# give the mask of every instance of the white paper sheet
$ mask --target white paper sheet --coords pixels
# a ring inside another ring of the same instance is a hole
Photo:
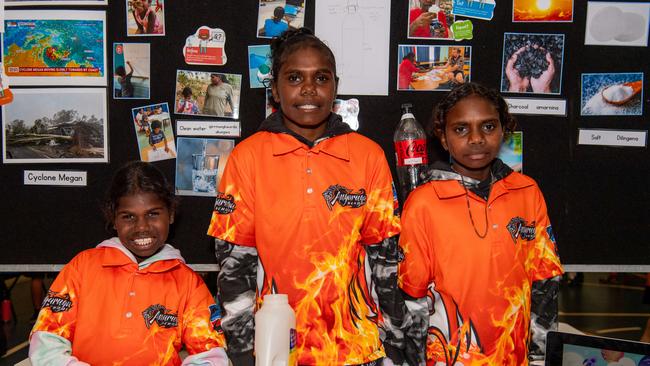
[[[338,95],[388,95],[390,23],[390,0],[318,0],[315,7],[315,32],[317,36],[327,43],[334,53],[337,63],[337,73],[340,78],[338,90]]]

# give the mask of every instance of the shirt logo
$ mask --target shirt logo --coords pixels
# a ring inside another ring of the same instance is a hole
[[[66,311],[70,310],[72,306],[72,302],[69,294],[62,294],[51,291],[48,291],[47,297],[43,300],[42,307],[44,308],[49,307],[53,313],[57,313]]]
[[[216,304],[212,304],[209,306],[210,314],[210,321],[213,327],[213,329],[219,332],[222,332],[221,322],[222,318],[222,312],[219,304],[214,303]]]
[[[367,200],[365,189],[361,189],[356,193],[351,193],[353,191],[337,184],[329,187],[323,194],[325,200],[329,210],[332,210],[333,206],[338,202],[343,207],[359,208],[365,205]]]
[[[527,225],[526,221],[520,217],[515,217],[510,220],[507,226],[507,228],[510,233],[514,243],[516,244],[518,238],[520,237],[528,241],[534,240],[536,235],[535,222]]]
[[[214,211],[220,214],[229,214],[235,211],[236,207],[236,203],[234,202],[234,198],[231,194],[226,195],[225,193],[219,192],[217,195],[214,206]]]
[[[178,318],[177,314],[172,313],[163,306],[164,305],[156,304],[150,306],[145,310],[142,313],[147,329],[149,329],[154,322],[158,324],[159,327],[166,328],[172,328],[177,326],[178,322]]]

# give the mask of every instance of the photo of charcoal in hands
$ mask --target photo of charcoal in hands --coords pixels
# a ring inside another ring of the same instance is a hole
[[[563,56],[564,42],[564,35],[550,34],[538,34],[506,33],[504,37],[504,52],[501,92],[551,94],[559,94]]]

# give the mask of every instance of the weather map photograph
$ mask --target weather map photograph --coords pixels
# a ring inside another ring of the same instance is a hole
[[[6,75],[10,77],[13,85],[106,85],[105,66],[106,62],[105,35],[105,11],[53,11],[46,12],[22,11],[7,11],[5,19],[5,31],[3,39],[3,56]]]

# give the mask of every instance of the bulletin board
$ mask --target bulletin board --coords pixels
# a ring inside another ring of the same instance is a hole
[[[423,124],[429,123],[434,105],[446,93],[442,91],[397,91],[398,44],[472,46],[471,80],[498,89],[500,85],[505,32],[564,34],[565,47],[559,94],[538,97],[566,100],[567,116],[517,115],[518,129],[523,131],[523,172],[535,179],[545,195],[562,262],[569,265],[602,266],[649,270],[650,252],[646,232],[650,225],[650,153],[646,147],[622,147],[578,145],[579,128],[648,130],[648,88],[643,85],[643,114],[635,116],[582,116],[580,112],[581,73],[640,72],[647,78],[650,68],[648,47],[630,47],[585,45],[586,2],[576,0],[572,23],[512,23],[512,0],[498,0],[492,21],[473,19],[473,39],[458,41],[411,39],[407,37],[409,3],[405,1],[391,1],[389,91],[387,96],[345,95],[343,99],[358,98],[360,107],[358,132],[382,145],[395,178],[393,134],[401,115],[401,103],[412,102],[414,116]],[[165,1],[165,36],[126,37],[126,1],[110,0],[107,5],[24,7],[19,9],[81,9],[106,11],[107,57],[108,162],[32,164],[1,164],[0,172],[2,190],[0,271],[17,268],[26,270],[65,264],[78,252],[94,246],[110,235],[100,211],[101,200],[114,171],[125,162],[139,159],[133,128],[131,109],[145,104],[174,103],[176,70],[191,70],[242,75],[240,110],[241,136],[235,143],[255,132],[265,117],[265,89],[250,89],[248,79],[248,46],[269,44],[269,40],[257,38],[258,1]],[[208,197],[182,197],[169,241],[180,250],[187,261],[201,269],[214,269],[213,241],[206,233],[214,200]],[[114,42],[141,42],[150,44],[151,60],[150,100],[126,100],[113,98],[112,48]],[[227,62],[222,66],[187,65],[181,52],[187,37],[203,25],[225,31]],[[82,188],[24,185],[24,170],[70,170],[87,172],[88,185]],[[175,159],[153,163],[173,182],[175,174]],[[305,5],[305,25],[314,28],[315,0],[306,0]],[[436,141],[429,141],[430,160],[449,159]],[[181,116],[171,113],[172,125],[176,125]],[[529,94],[513,95],[505,93],[506,97],[528,98]]]

